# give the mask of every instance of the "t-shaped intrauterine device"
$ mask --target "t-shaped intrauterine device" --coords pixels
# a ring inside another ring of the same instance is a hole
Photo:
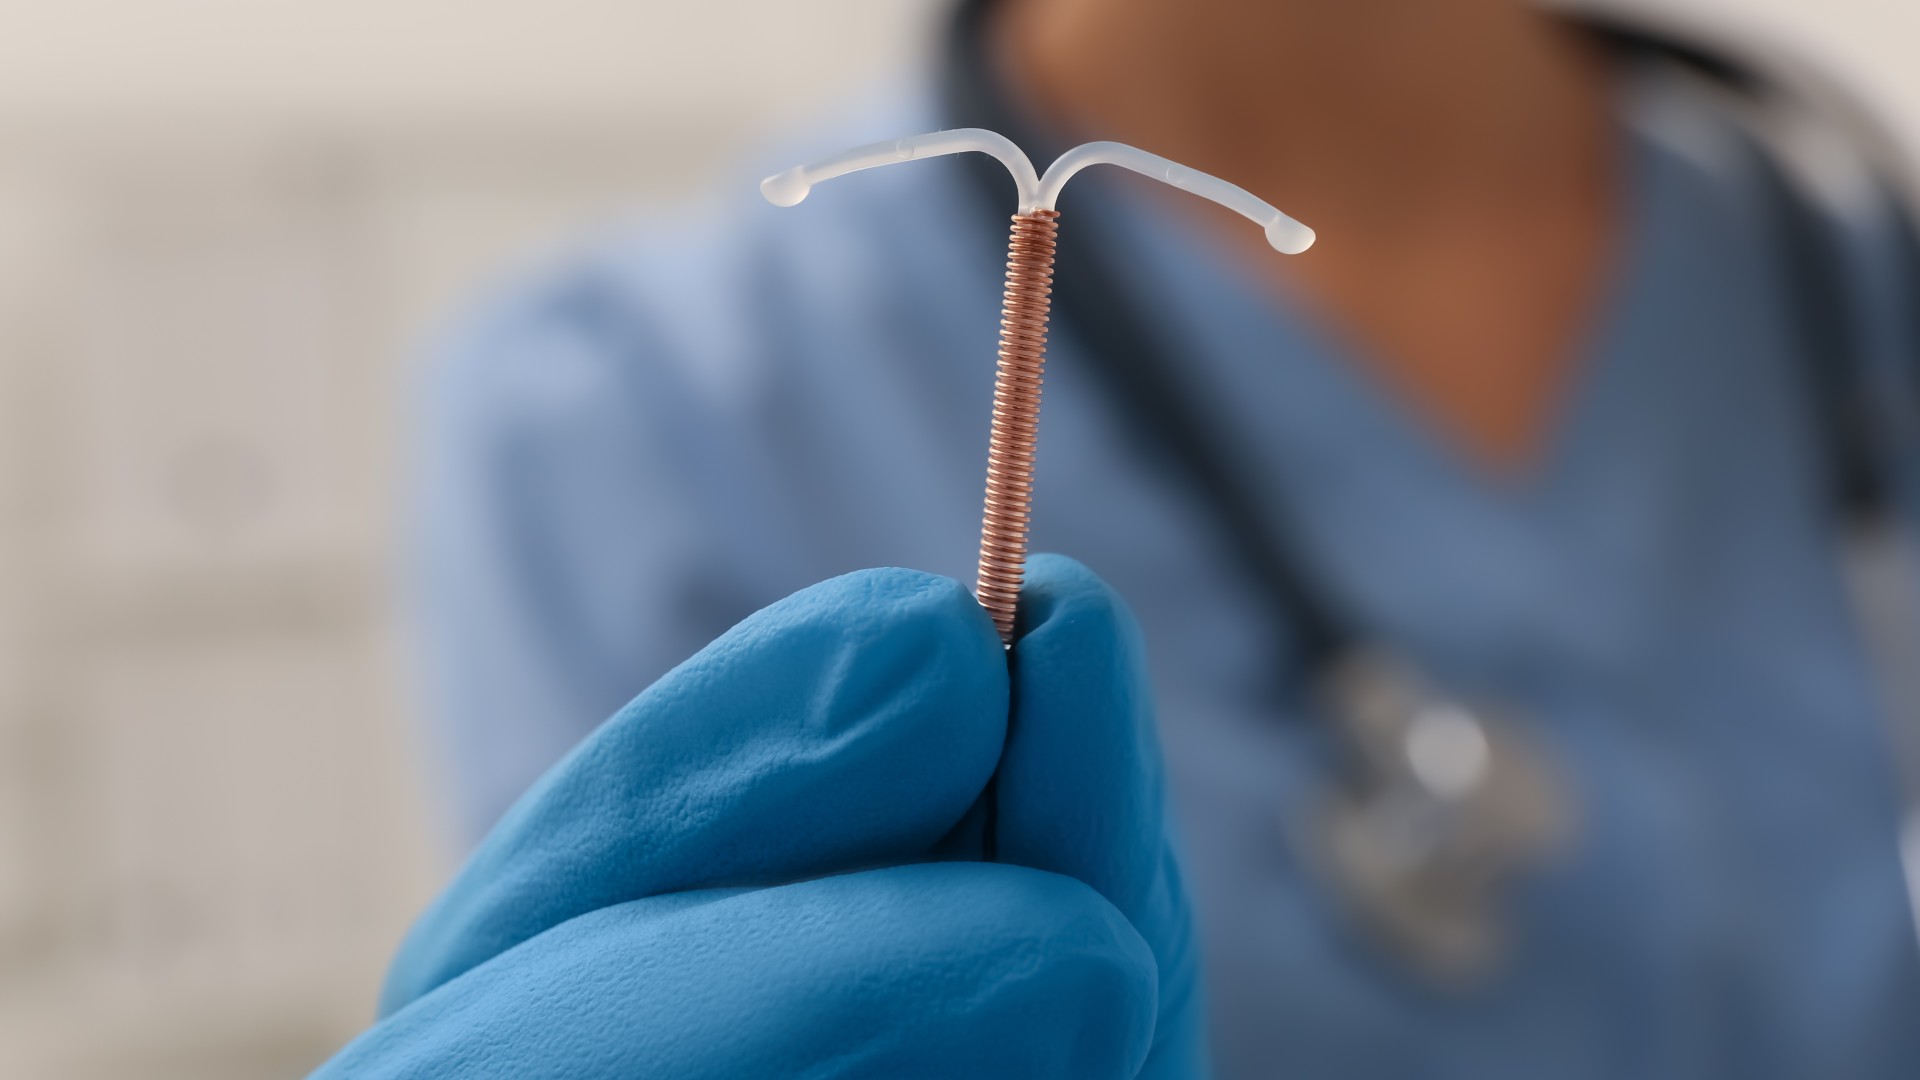
[[[1040,176],[1027,156],[1006,137],[986,129],[966,128],[871,144],[767,178],[760,184],[763,195],[777,206],[794,206],[806,198],[815,183],[871,167],[971,151],[992,155],[1008,168],[1018,187],[1019,209],[1013,217],[1004,293],[976,594],[1006,645],[1013,643],[1018,596],[1026,558],[1035,450],[1058,215],[1054,205],[1063,186],[1077,172],[1093,164],[1115,164],[1225,206],[1261,226],[1271,246],[1285,254],[1303,253],[1315,241],[1314,231],[1238,186],[1116,141],[1093,142],[1068,150]]]

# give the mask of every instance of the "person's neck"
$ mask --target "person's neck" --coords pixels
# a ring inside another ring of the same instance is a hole
[[[1302,259],[1268,259],[1257,235],[1216,213],[1221,244],[1245,248],[1248,266],[1270,267],[1276,285],[1302,295],[1358,346],[1352,353],[1396,389],[1413,410],[1498,474],[1515,474],[1539,459],[1580,340],[1597,308],[1619,228],[1615,133],[1606,60],[1586,38],[1522,0],[1003,0],[988,34],[1005,78],[1062,135],[1130,142],[1241,185],[1315,228],[1323,241]],[[1185,199],[1169,207],[1189,223],[1209,219]]]
[[[1240,183],[1323,229],[1358,234],[1417,223],[1428,206],[1495,205],[1511,215],[1571,184],[1590,184],[1596,173],[1591,125],[1567,121],[1605,111],[1590,47],[1557,20],[1519,0],[1277,0],[1261,4],[1218,0],[1002,0],[989,37],[1015,84],[1065,133],[1130,142]]]

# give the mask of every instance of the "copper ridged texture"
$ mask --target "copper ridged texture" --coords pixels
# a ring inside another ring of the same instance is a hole
[[[993,620],[1003,642],[1012,644],[1018,597],[1026,560],[1035,452],[1058,217],[1054,210],[1038,210],[1013,216],[1004,293],[976,595]]]

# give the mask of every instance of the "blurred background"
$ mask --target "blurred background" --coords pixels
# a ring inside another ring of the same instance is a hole
[[[701,4],[632,0],[0,0],[0,1077],[264,1077],[302,1074],[367,1023],[387,953],[455,859],[411,718],[393,561],[406,384],[421,342],[486,277],[629,206],[758,180],[736,164],[753,140],[919,62],[942,4],[926,0],[717,0]],[[1794,40],[1911,125],[1920,91],[1920,7],[1907,0],[1669,0],[1676,7],[1712,7]]]

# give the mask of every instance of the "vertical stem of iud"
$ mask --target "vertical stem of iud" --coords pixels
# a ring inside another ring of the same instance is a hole
[[[1058,214],[1051,210],[1035,210],[1013,216],[1003,302],[976,595],[990,614],[1004,644],[1012,645],[1017,605],[1026,559],[1037,432]]]

